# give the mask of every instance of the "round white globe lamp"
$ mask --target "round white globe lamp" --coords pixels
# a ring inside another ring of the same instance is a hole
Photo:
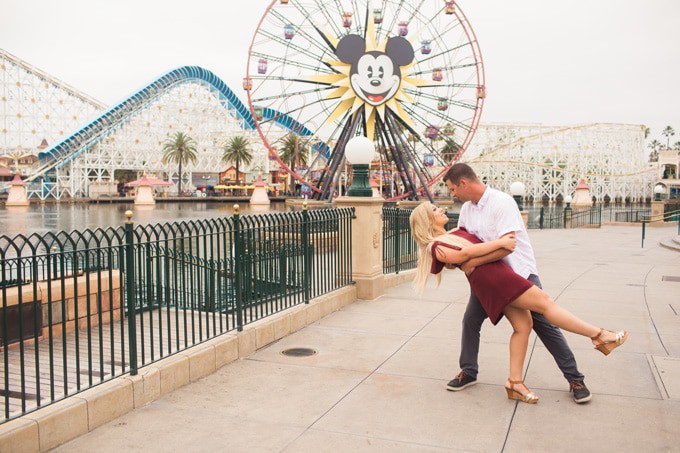
[[[525,184],[519,181],[514,181],[510,186],[510,193],[513,198],[516,202],[520,211],[523,211],[523,206],[522,201],[524,197],[526,192],[526,188]]]
[[[653,189],[655,196],[655,201],[660,201],[667,190],[663,184],[656,184]]]
[[[353,178],[352,183],[347,193],[348,196],[356,196],[371,197],[373,193],[369,183],[369,166],[375,154],[375,147],[373,142],[366,137],[362,136],[356,136],[349,140],[345,147],[345,155],[347,160],[352,166]]]

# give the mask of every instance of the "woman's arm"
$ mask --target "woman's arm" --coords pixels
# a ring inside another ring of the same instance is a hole
[[[484,243],[474,244],[461,250],[457,250],[446,247],[435,247],[436,256],[439,261],[450,264],[461,264],[471,259],[484,256],[500,249],[506,249],[512,252],[517,244],[513,234],[504,236],[504,237]]]
[[[479,257],[471,259],[463,263],[459,266],[462,271],[467,275],[470,275],[477,267],[497,261],[501,260],[506,256],[512,252],[504,248],[502,249],[498,249],[486,255]]]

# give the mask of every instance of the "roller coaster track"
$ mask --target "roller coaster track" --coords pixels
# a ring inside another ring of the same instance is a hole
[[[105,112],[61,141],[39,154],[40,165],[24,182],[39,181],[49,182],[50,172],[65,166],[119,128],[161,96],[177,86],[188,83],[199,83],[209,87],[211,93],[218,98],[221,104],[243,122],[244,129],[255,129],[255,124],[251,110],[243,104],[235,94],[222,80],[209,70],[196,66],[185,66],[173,70],[160,77]],[[263,117],[276,123],[286,129],[302,136],[310,136],[312,132],[289,116],[270,109],[263,109]]]

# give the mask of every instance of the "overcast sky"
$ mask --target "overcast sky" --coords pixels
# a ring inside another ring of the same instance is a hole
[[[477,35],[485,63],[488,94],[481,122],[535,122],[550,125],[565,125],[589,122],[606,122],[644,124],[651,128],[652,138],[662,139],[660,132],[667,124],[679,131],[670,143],[680,140],[680,0],[575,0],[565,1],[537,0],[458,0]],[[0,47],[57,78],[108,104],[118,101],[175,67],[186,65],[200,65],[216,73],[245,101],[240,81],[245,74],[248,48],[255,30],[270,0],[115,1],[103,2],[88,0],[0,0]]]

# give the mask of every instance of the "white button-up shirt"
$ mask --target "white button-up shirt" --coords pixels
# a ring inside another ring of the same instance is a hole
[[[469,201],[463,204],[458,222],[458,227],[462,227],[485,242],[493,240],[514,231],[517,242],[516,249],[502,260],[518,274],[525,278],[532,274],[538,275],[537,266],[532,247],[519,210],[515,201],[506,193],[487,187],[480,200],[476,203]]]

